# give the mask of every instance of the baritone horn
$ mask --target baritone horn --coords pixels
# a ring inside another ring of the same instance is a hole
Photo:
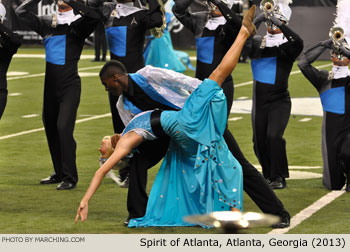
[[[260,4],[260,8],[263,12],[267,13],[271,13],[275,10],[274,9],[275,4],[273,0],[263,0]]]

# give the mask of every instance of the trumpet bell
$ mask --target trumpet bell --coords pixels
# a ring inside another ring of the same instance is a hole
[[[338,42],[344,39],[344,30],[340,27],[334,27],[330,29],[329,36],[333,41],[334,42]]]
[[[260,9],[265,12],[270,13],[271,13],[275,10],[274,9],[275,4],[273,0],[264,0],[262,1],[261,1],[260,5]]]

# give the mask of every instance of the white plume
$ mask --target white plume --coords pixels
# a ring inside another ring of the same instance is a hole
[[[1,22],[3,22],[5,18],[6,14],[6,9],[4,5],[3,5],[1,1],[0,2],[0,16]]]
[[[290,3],[292,3],[292,0],[274,0],[275,4],[279,6],[279,10],[282,15],[283,16],[275,15],[282,20],[284,20],[288,22],[290,19],[292,12],[291,8],[289,6]]]
[[[335,16],[336,16],[334,23],[334,26],[338,26],[342,28],[344,31],[344,35],[348,43],[350,43],[350,14],[349,16],[350,10],[350,0],[338,0],[336,12]]]
[[[293,1],[291,0],[276,0],[274,1],[276,4],[279,3],[287,5],[291,4]]]

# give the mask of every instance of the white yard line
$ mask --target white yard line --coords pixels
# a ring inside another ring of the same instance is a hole
[[[318,200],[308,207],[304,209],[297,214],[293,217],[291,219],[291,223],[290,227],[282,229],[275,229],[269,232],[268,234],[282,234],[286,233],[293,228],[305,220],[309,218],[315,213],[345,193],[344,189],[341,191],[332,191],[327,194]]]
[[[233,118],[229,118],[228,121],[237,121],[242,119],[244,117],[231,117]]]
[[[44,59],[46,58],[45,54],[16,54],[15,53],[14,58],[35,58]],[[84,55],[84,54],[80,56],[80,59],[93,59],[96,57],[93,55]],[[107,57],[109,57],[108,55]]]
[[[319,169],[323,167],[321,166],[295,166],[289,165],[288,168],[291,169]],[[261,165],[257,164],[254,164],[252,165],[258,169],[262,169]]]
[[[19,136],[28,134],[37,132],[42,131],[44,130],[43,126],[42,128],[40,128],[24,131],[8,135],[2,136],[1,135],[0,140],[2,140]],[[76,120],[76,124],[81,123],[88,121],[111,116],[111,113],[107,113],[105,114],[94,116],[90,116],[92,117]]]
[[[12,80],[21,79],[37,77],[45,76],[45,73],[38,73],[40,74],[35,74],[25,75],[14,77],[7,78],[7,80]],[[100,66],[87,67],[83,68],[79,68],[78,71],[82,71],[94,69],[99,69],[104,65],[98,65]]]

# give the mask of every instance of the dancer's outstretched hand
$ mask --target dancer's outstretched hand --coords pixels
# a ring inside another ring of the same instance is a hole
[[[77,223],[79,219],[80,216],[82,222],[83,222],[87,219],[88,213],[88,203],[81,202],[77,211],[77,213],[75,219],[75,223]]]

